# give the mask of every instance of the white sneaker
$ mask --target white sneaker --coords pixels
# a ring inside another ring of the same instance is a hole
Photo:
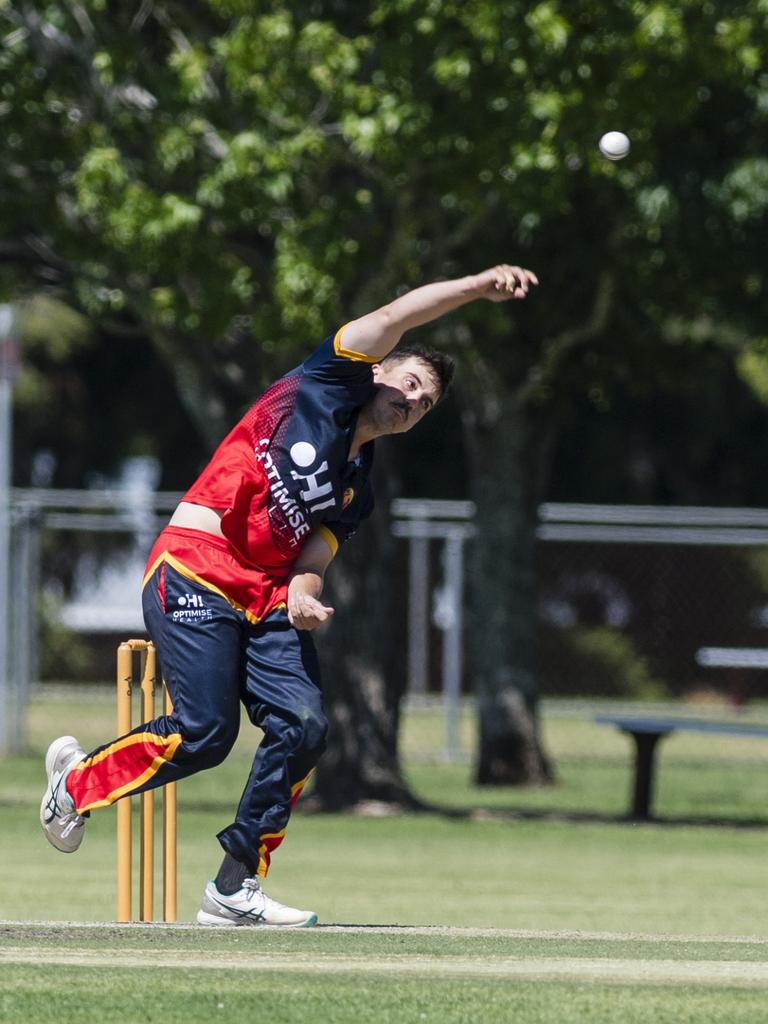
[[[42,799],[40,810],[40,819],[43,832],[50,843],[61,852],[70,853],[78,849],[82,841],[85,821],[83,817],[76,813],[73,802],[66,789],[65,781],[71,767],[86,757],[85,752],[73,736],[62,736],[52,742],[47,751],[45,765],[48,781],[48,785]]]
[[[202,925],[217,927],[235,926],[284,927],[308,927],[317,923],[317,916],[314,912],[287,907],[272,899],[263,892],[259,880],[254,877],[244,879],[242,888],[230,896],[219,893],[213,881],[209,882],[205,890],[200,910],[197,915],[197,922]]]

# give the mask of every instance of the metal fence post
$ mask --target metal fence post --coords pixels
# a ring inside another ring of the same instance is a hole
[[[429,610],[429,538],[411,536],[409,540],[409,607],[408,630],[408,693],[423,695],[427,690]]]
[[[442,671],[445,708],[445,757],[447,761],[456,761],[460,755],[460,708],[463,662],[462,653],[463,619],[463,531],[459,528],[448,535],[445,540],[443,554],[445,581],[446,614],[443,626],[443,664]]]
[[[32,682],[37,679],[37,645],[36,641],[37,625],[36,604],[39,586],[39,564],[40,522],[35,510],[30,508],[17,509],[12,534],[13,597],[12,622],[14,640],[12,656],[9,660],[9,672],[13,681],[13,730],[9,745],[12,752],[19,753],[25,750],[27,741],[26,711]]]
[[[18,370],[18,358],[14,330],[13,307],[8,304],[0,304],[0,756],[8,750],[9,742],[10,683],[9,632],[10,598],[10,513],[11,509],[10,494],[12,471],[12,394],[13,382]]]

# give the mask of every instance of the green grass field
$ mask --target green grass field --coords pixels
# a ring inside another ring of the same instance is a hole
[[[29,925],[0,929],[0,948],[5,982],[0,993],[0,1019],[31,1022],[157,1020],[171,1024],[214,1019],[245,1023],[256,1017],[274,1021],[383,1022],[531,1022],[610,1021],[726,1024],[763,1021],[768,972],[765,943],[594,937],[570,934],[545,936],[453,929],[323,929],[279,934],[243,930],[211,933],[196,929],[132,926],[95,928]]]
[[[34,755],[8,759],[0,764],[0,856],[5,869],[0,880],[0,1021],[248,1021],[257,1013],[275,1021],[443,1021],[590,1022],[763,1022],[768,984],[768,913],[765,900],[768,821],[768,743],[692,735],[672,737],[661,748],[656,824],[636,825],[624,821],[630,778],[627,738],[593,724],[589,711],[551,704],[544,714],[544,733],[559,770],[557,786],[525,791],[472,788],[469,763],[439,764],[441,724],[433,710],[410,713],[402,735],[409,776],[416,791],[452,813],[367,817],[297,814],[271,871],[268,891],[279,899],[318,910],[321,927],[298,932],[208,931],[192,926],[113,926],[114,910],[114,812],[95,813],[79,854],[65,858],[47,845],[36,821],[43,779],[41,755],[51,736],[73,730],[88,747],[108,735],[113,707],[108,697],[83,694],[36,701],[29,726]],[[216,868],[220,854],[214,833],[231,819],[255,739],[247,729],[226,763],[179,786],[179,918],[192,922],[205,881]],[[471,743],[470,716],[461,726]]]

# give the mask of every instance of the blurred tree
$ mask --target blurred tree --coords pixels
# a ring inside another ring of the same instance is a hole
[[[766,201],[762,152],[768,81],[760,68],[767,27],[765,15],[746,2],[729,5],[727,18],[717,3],[616,3],[433,4],[380,3],[375,10],[381,66],[429,109],[428,129],[409,142],[392,174],[413,202],[405,217],[415,250],[447,273],[472,263],[502,260],[511,251],[542,274],[541,295],[522,308],[470,309],[435,332],[452,341],[464,357],[464,410],[471,490],[478,504],[479,543],[474,546],[474,668],[481,705],[480,782],[545,781],[550,770],[535,733],[534,538],[536,508],[548,489],[553,446],[576,401],[604,410],[623,393],[685,388],[680,369],[695,362],[699,386],[715,392],[728,365],[760,396],[766,391],[765,286],[761,267]],[[599,157],[595,143],[604,130],[628,130],[634,144],[631,158],[615,165]]]
[[[204,459],[195,428],[178,399],[172,377],[146,337],[133,331],[116,333],[97,326],[63,302],[41,291],[16,304],[23,354],[20,374],[14,386],[14,468],[17,485],[78,487],[112,479],[122,461],[134,455],[152,455],[163,465],[162,487],[178,491],[186,487]]]
[[[763,1],[631,0],[522,3],[517,0],[353,0],[148,2],[138,4],[0,2],[7,29],[1,59],[0,110],[6,137],[6,161],[0,171],[0,286],[45,282],[74,298],[88,316],[148,335],[162,355],[188,413],[209,445],[254,390],[298,359],[345,312],[358,313],[389,297],[397,288],[511,259],[531,266],[542,275],[541,294],[519,307],[472,306],[437,325],[430,334],[460,355],[464,372],[462,403],[470,493],[477,500],[480,543],[474,545],[474,664],[481,709],[480,782],[545,781],[551,772],[537,737],[533,616],[535,510],[545,490],[558,433],[577,401],[604,409],[621,390],[674,377],[680,351],[721,352],[759,396],[768,392],[763,241],[768,193],[768,160],[763,157],[768,81],[761,67],[768,35]],[[600,158],[595,143],[602,131],[619,128],[632,136],[632,155],[617,165]],[[386,622],[384,553],[368,546],[369,567],[383,598],[375,622]],[[387,688],[360,700],[369,716],[394,699]],[[386,679],[386,665],[372,652],[371,678]],[[341,651],[336,670],[355,678]]]

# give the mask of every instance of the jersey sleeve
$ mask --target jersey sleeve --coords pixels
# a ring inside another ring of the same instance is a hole
[[[366,480],[365,484],[360,494],[354,496],[352,500],[337,519],[329,522],[324,522],[320,529],[325,532],[324,537],[334,553],[355,534],[360,523],[372,514],[374,507],[374,496],[370,482]]]
[[[373,377],[371,367],[378,360],[346,349],[343,344],[344,325],[334,334],[330,335],[310,354],[301,367],[304,375],[321,383],[337,383],[342,382],[348,387],[366,390],[370,389]]]

